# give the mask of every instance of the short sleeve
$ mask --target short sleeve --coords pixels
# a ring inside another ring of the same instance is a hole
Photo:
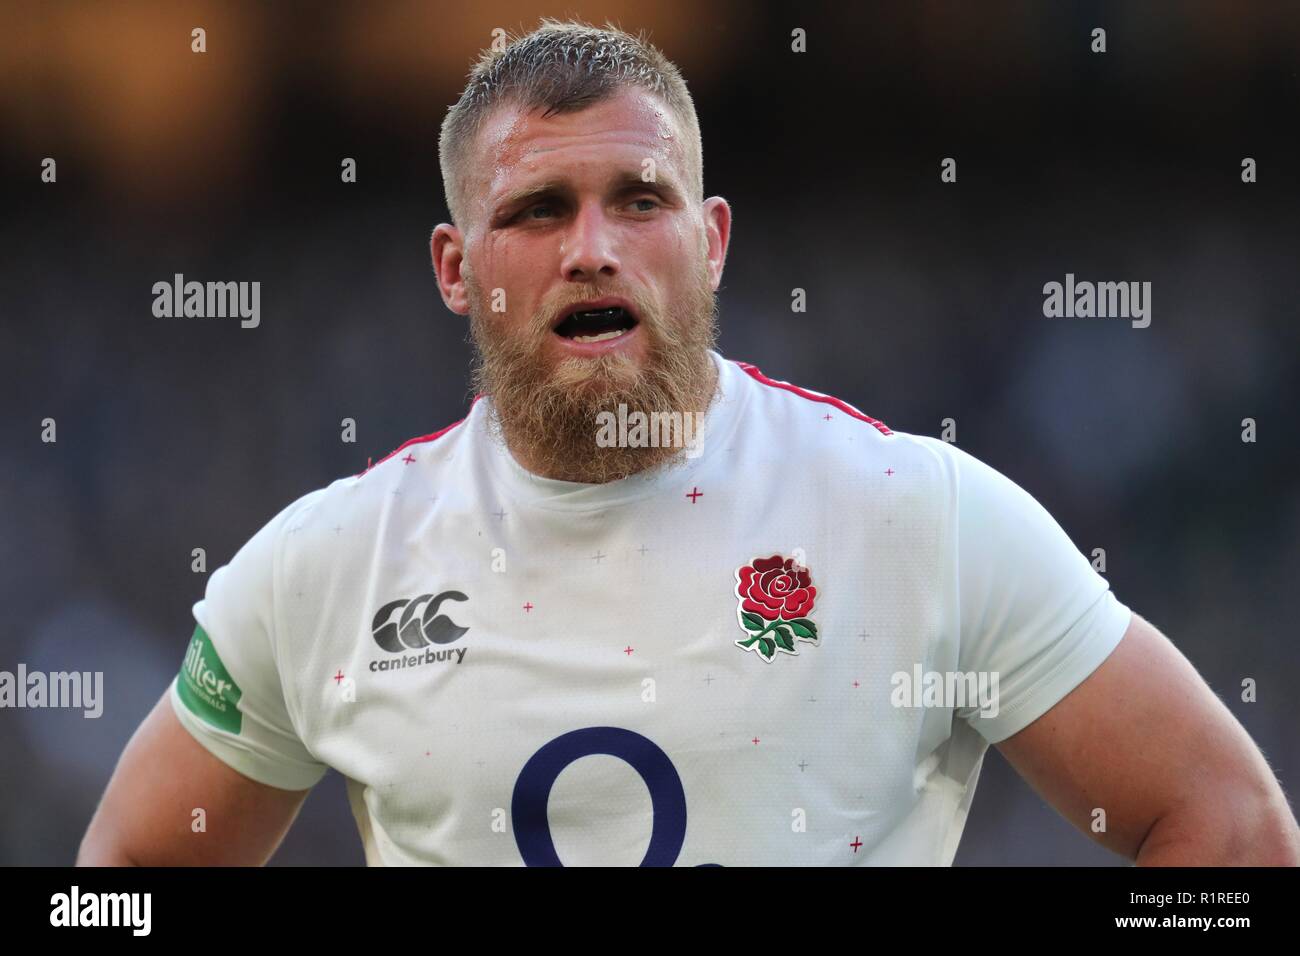
[[[256,533],[230,560],[211,575],[203,598],[194,605],[193,612],[197,625],[168,696],[181,724],[213,755],[252,780],[285,790],[311,789],[329,769],[313,757],[296,733],[285,698],[275,642],[274,583],[276,543],[287,522],[306,499],[299,499]]]
[[[997,687],[995,706],[978,701],[954,712],[991,743],[999,743],[1035,721],[1089,676],[1112,652],[1128,629],[1132,611],[1117,600],[1110,587],[1041,504],[1007,477],[955,446],[948,445],[957,481],[957,572],[960,630],[959,671],[986,675],[987,686]]]

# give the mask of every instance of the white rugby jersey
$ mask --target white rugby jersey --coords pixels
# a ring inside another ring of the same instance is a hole
[[[282,789],[310,789],[330,767],[343,774],[370,865],[753,865],[952,864],[986,749],[1030,724],[1087,677],[1121,641],[1131,615],[1049,514],[1015,483],[949,443],[893,431],[843,401],[780,381],[712,352],[720,380],[697,455],[604,485],[539,478],[525,471],[488,431],[490,399],[476,398],[463,421],[407,443],[360,475],[337,480],[286,507],[213,574],[194,612],[198,626],[170,695],[179,719],[207,749],[245,776]]]

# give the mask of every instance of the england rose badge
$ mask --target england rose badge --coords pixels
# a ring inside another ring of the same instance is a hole
[[[753,651],[770,664],[778,652],[797,656],[797,642],[819,643],[817,625],[807,616],[812,612],[817,590],[812,584],[810,570],[793,559],[773,555],[766,558],[758,558],[736,570],[737,615],[740,626],[749,634],[746,639],[734,641],[737,646]]]

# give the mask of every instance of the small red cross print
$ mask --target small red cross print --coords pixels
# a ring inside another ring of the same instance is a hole
[[[527,602],[523,607],[527,614],[534,607],[531,602]]]
[[[856,854],[858,848],[863,845],[860,840],[861,837],[855,836],[855,841],[849,845],[854,848],[854,853]]]
[[[831,420],[832,416],[828,413],[824,416],[824,420],[828,420],[827,421]]]
[[[892,467],[886,469],[885,474],[888,476],[892,476],[892,474],[896,472],[893,472]]]
[[[756,737],[752,739],[752,741],[756,746],[759,742],[759,738]]]
[[[633,652],[634,648],[633,650],[630,646],[630,644],[628,647],[624,649],[624,653],[628,655],[630,658],[630,654]]]
[[[344,676],[340,669],[335,676],[336,683],[340,683]]]
[[[696,499],[702,495],[702,493],[698,492],[698,488],[694,485],[693,488],[692,493],[689,493],[685,496],[692,499],[692,504],[696,503]]]
[[[408,455],[402,459],[404,463],[409,464],[415,461],[412,455],[408,451]]]

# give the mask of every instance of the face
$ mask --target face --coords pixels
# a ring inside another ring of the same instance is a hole
[[[538,474],[584,481],[613,480],[672,456],[672,449],[597,447],[597,414],[625,404],[629,411],[705,411],[713,392],[716,373],[706,351],[715,343],[715,297],[729,236],[730,210],[719,196],[700,203],[692,200],[686,142],[669,108],[649,91],[628,88],[580,112],[546,117],[507,104],[488,117],[476,145],[480,161],[466,185],[466,231],[444,224],[434,232],[433,255],[444,299],[454,311],[469,315],[476,356],[474,388],[491,397],[500,431],[521,464]],[[593,314],[608,304],[621,312]]]

